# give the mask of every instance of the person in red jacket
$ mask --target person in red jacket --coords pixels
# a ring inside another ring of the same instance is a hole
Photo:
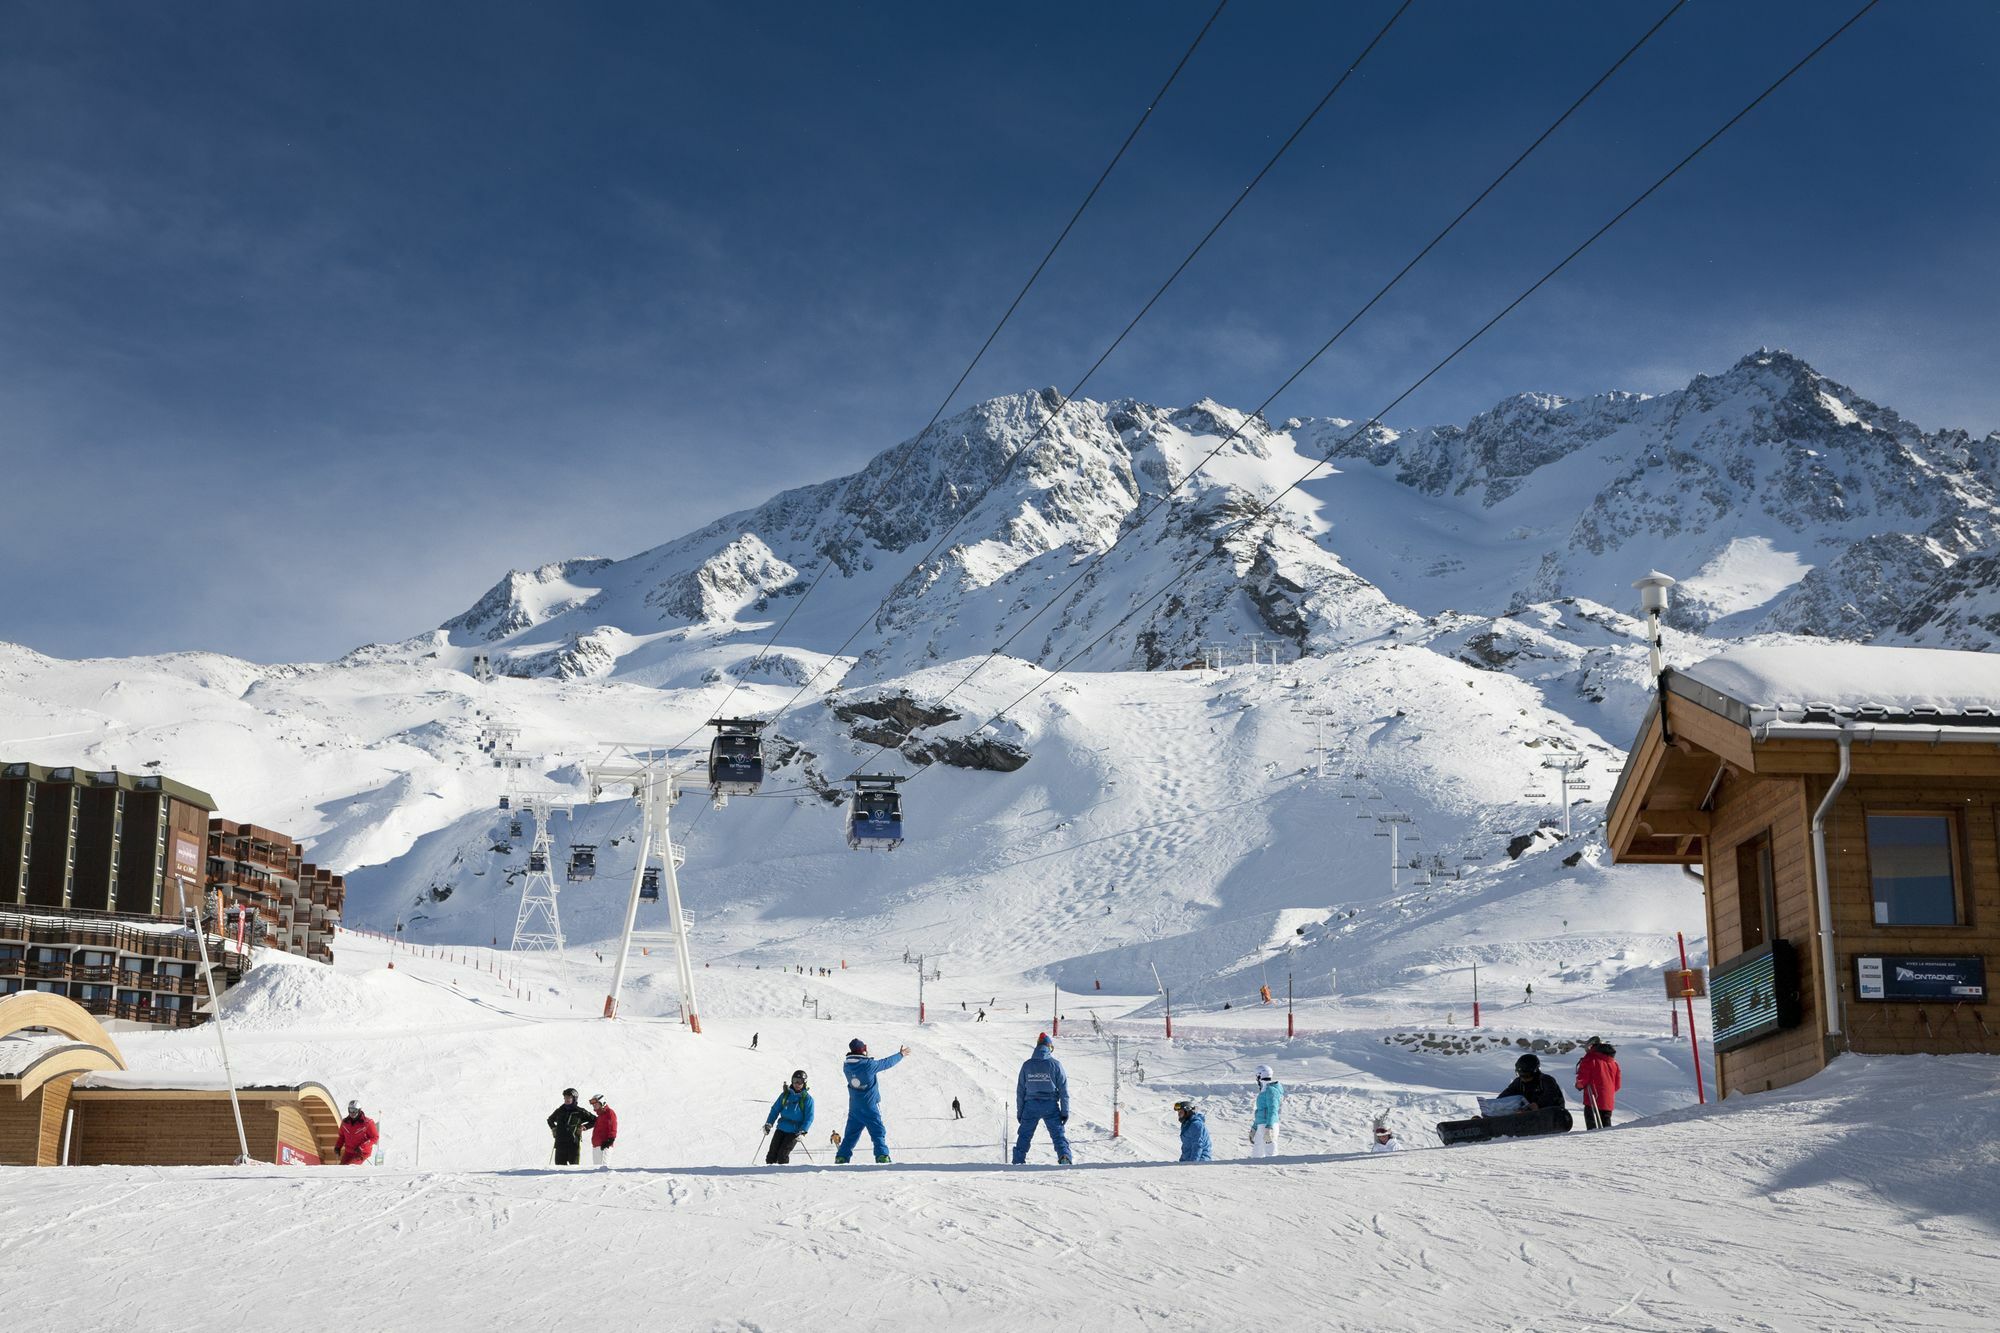
[[[1583,1092],[1587,1130],[1610,1127],[1616,1095],[1622,1081],[1614,1047],[1593,1036],[1577,1066],[1575,1087]]]
[[[600,1093],[590,1098],[590,1105],[596,1117],[591,1136],[593,1155],[593,1164],[600,1167],[608,1165],[609,1155],[617,1137],[618,1121],[616,1113],[606,1102]]]
[[[365,1115],[357,1102],[351,1101],[339,1129],[336,1148],[338,1162],[343,1165],[357,1165],[366,1163],[379,1140],[377,1123]]]

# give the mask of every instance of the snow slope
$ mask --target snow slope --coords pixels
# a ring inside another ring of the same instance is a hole
[[[0,1197],[0,1245],[9,1305],[61,1326],[94,1326],[143,1311],[156,1326],[493,1328],[565,1323],[686,1328],[1262,1328],[1283,1320],[1336,1329],[1533,1328],[1987,1329],[2000,1294],[2000,1158],[1992,1150],[2000,1071],[1983,1058],[1923,1059],[1924,1112],[1909,1114],[1910,1060],[1845,1058],[1806,1086],[1692,1111],[1683,1046],[1648,1027],[1647,1007],[1609,995],[1567,1001],[1562,1027],[1616,1038],[1628,1085],[1615,1132],[1453,1149],[1427,1147],[1423,1127],[1504,1081],[1513,1046],[1462,1054],[1389,1040],[1448,1001],[1445,987],[1358,1018],[1336,1001],[1311,1001],[1290,1044],[1270,1013],[1205,1014],[1198,1035],[1166,1044],[1153,1023],[1119,1017],[1139,996],[1063,995],[1070,1020],[1057,1044],[1072,1079],[1078,1167],[1000,1167],[999,1134],[1014,1069],[1045,1022],[1045,996],[1014,987],[981,1023],[955,1007],[964,990],[1006,982],[955,975],[931,988],[932,1023],[916,1026],[902,966],[854,966],[827,982],[751,967],[703,970],[714,1016],[700,1038],[667,1021],[597,1021],[530,964],[505,984],[480,966],[390,947],[343,936],[337,967],[261,966],[231,1001],[232,1053],[240,1070],[319,1077],[381,1117],[387,1162],[374,1168],[88,1168],[12,1172]],[[882,1080],[897,1165],[830,1167],[824,1135],[842,1100],[831,1075],[846,1035],[859,1031],[880,1051],[907,1040],[915,1054]],[[615,1170],[552,1170],[542,1121],[564,1080],[607,1095],[622,1117]],[[748,1166],[770,1095],[795,1064],[813,1073],[821,1117],[792,1169]],[[1252,1066],[1268,1059],[1289,1087],[1281,1159],[1245,1160]],[[227,1218],[235,1260],[285,1274],[281,1288],[224,1281],[183,1254],[189,1218]],[[188,1031],[123,1038],[135,1067],[213,1070],[213,1036]],[[1186,1095],[1204,1103],[1220,1161],[1174,1166],[1170,1101]],[[1078,1014],[1088,1002],[1121,1040],[1123,1137],[1109,1139],[1109,1046]],[[1368,1118],[1385,1107],[1414,1150],[1386,1158],[1360,1152]],[[789,993],[809,986],[841,1020],[773,1017]],[[1529,1039],[1539,1009],[1509,1004],[1483,1036]],[[117,1286],[75,1281],[78,1272],[117,1272]]]

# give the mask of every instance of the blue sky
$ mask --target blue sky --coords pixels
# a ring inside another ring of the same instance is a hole
[[[1208,13],[1213,1],[1085,4],[42,4],[0,0],[0,557],[0,638],[65,656],[212,648],[262,660],[306,660],[413,633],[465,608],[506,569],[575,554],[627,555],[790,485],[837,475],[920,427]],[[1461,419],[1513,391],[1669,390],[1762,344],[1782,345],[1923,425],[2000,430],[2000,97],[2000,11],[1976,0],[1891,0],[1396,416],[1402,424]],[[1668,4],[1420,1],[1086,392],[1164,402],[1258,402]],[[1367,416],[1835,26],[1852,5],[1697,1],[1273,411]],[[1394,0],[1330,4],[1234,0],[960,400],[1075,379],[1389,14]]]

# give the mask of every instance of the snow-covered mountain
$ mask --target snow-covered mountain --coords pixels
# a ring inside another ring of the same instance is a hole
[[[571,677],[639,672],[659,662],[662,645],[759,639],[818,582],[763,670],[801,680],[852,636],[847,659],[819,679],[875,680],[992,648],[1050,667],[1073,656],[1084,669],[1152,669],[1199,659],[1202,644],[1259,635],[1314,654],[1366,641],[1444,611],[1492,615],[1571,596],[1622,606],[1631,576],[1655,565],[1682,577],[1674,623],[1724,634],[1779,631],[1861,640],[1986,642],[1981,617],[1947,607],[1992,586],[1986,560],[1940,583],[1961,562],[2000,544],[2000,434],[1927,433],[1784,352],[1762,351],[1656,398],[1619,391],[1580,401],[1524,393],[1461,425],[1398,430],[1321,417],[1270,425],[1206,400],[1178,411],[1130,401],[1059,403],[1052,390],[993,399],[883,453],[854,475],[795,490],[626,560],[578,559],[511,574],[422,648],[487,649],[513,672]],[[1935,618],[1912,622],[1911,606],[1938,583]]]
[[[509,932],[522,856],[495,798],[524,786],[583,792],[582,766],[609,740],[695,741],[712,712],[775,716],[768,797],[680,815],[691,904],[710,947],[753,950],[798,930],[917,944],[946,933],[997,966],[1050,966],[1216,930],[1184,946],[1220,988],[1241,968],[1229,942],[1282,924],[1300,946],[1392,985],[1400,969],[1434,969],[1481,932],[1484,959],[1541,957],[1562,921],[1586,916],[1594,934],[1557,961],[1642,969],[1673,925],[1698,929],[1699,905],[1678,875],[1604,865],[1592,831],[1649,687],[1628,582],[1655,565],[1681,577],[1668,655],[1687,662],[1744,637],[1827,636],[1984,647],[2000,620],[1999,436],[1927,433],[1781,352],[1760,352],[1672,394],[1513,398],[1461,427],[1359,429],[1336,417],[1268,424],[1206,400],[1178,411],[1129,401],[1072,403],[1045,427],[1054,397],[1023,393],[980,404],[846,477],[799,488],[636,556],[576,558],[510,574],[462,615],[415,639],[367,646],[330,665],[262,667],[209,655],[71,663],[0,648],[0,729],[9,758],[165,771],[216,793],[228,813],[307,836],[320,862],[355,871],[350,914],[435,939],[486,940]],[[889,858],[845,850],[834,792],[851,771],[912,771],[910,841]],[[627,806],[584,807],[556,836],[598,843],[604,884],[631,870]],[[1570,845],[1547,832],[1561,810],[1543,763],[1554,746],[1586,757]],[[620,924],[616,892],[571,890],[564,907],[576,938],[603,939]],[[1251,640],[1280,644],[1286,665],[1183,672],[1216,642],[1240,657]],[[494,768],[478,739],[488,724],[517,726],[529,771]],[[1391,883],[1382,813],[1406,814],[1419,843]],[[466,674],[476,651],[507,673],[489,685]]]

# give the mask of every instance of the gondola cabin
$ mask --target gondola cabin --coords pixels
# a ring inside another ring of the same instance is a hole
[[[510,820],[510,836],[515,837],[519,837],[523,835],[523,827],[522,822],[518,819]]]
[[[641,901],[658,901],[660,897],[660,869],[656,867],[648,867],[643,871],[640,890]]]
[[[902,778],[887,776],[858,776],[852,779],[857,786],[851,797],[847,823],[847,843],[854,850],[889,851],[900,845],[904,837],[903,819],[900,795],[895,786]]]
[[[540,874],[547,873],[549,868],[547,854],[537,847],[529,852],[528,869],[530,873]]]
[[[510,798],[505,795],[499,796],[499,809],[504,811],[510,809]]]
[[[728,719],[714,721],[719,734],[712,740],[709,759],[709,782],[711,794],[719,803],[731,795],[748,795],[757,792],[764,778],[764,763],[759,730],[765,723],[751,719]]]
[[[595,845],[576,844],[571,847],[567,876],[570,881],[587,881],[593,879],[595,874]]]

